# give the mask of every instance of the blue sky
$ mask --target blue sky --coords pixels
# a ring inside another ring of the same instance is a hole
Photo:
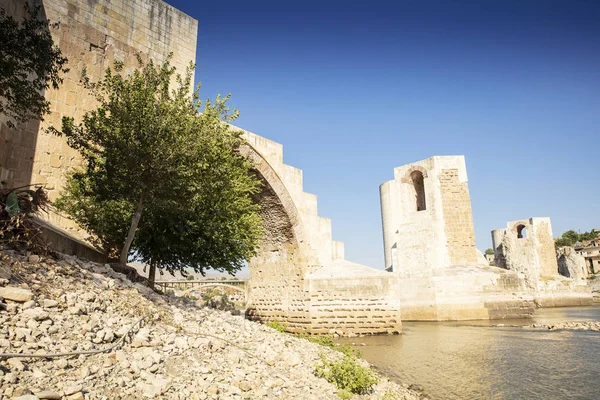
[[[551,216],[555,237],[570,228],[583,231],[600,227],[600,26],[600,1],[450,1],[345,2],[331,1],[276,2],[254,1],[205,2],[166,0],[199,21],[196,79],[203,83],[202,98],[213,98],[218,94],[232,94],[231,103],[241,112],[237,125],[283,144],[285,163],[303,169],[305,191],[319,195],[319,214],[332,219],[334,239],[346,242],[346,259],[383,269],[383,250],[378,185],[392,178],[394,167],[437,155],[466,155],[477,245],[482,250],[491,247],[490,230],[506,226],[506,221],[537,216]]]

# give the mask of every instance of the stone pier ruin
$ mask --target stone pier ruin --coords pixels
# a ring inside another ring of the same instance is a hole
[[[555,248],[550,218],[546,217],[539,217],[507,222],[507,228],[499,229],[492,231],[492,240],[495,256],[495,262],[496,266],[521,273],[523,275],[528,288],[534,295],[538,305],[544,307],[586,305],[591,304],[593,298],[585,279],[580,279],[584,269],[572,264],[577,261],[576,254],[563,253],[560,263],[563,267],[564,277],[559,272],[559,265]]]
[[[399,332],[401,328],[397,278],[387,273],[344,260],[344,243],[332,240],[331,221],[318,215],[316,196],[302,191],[302,170],[283,164],[283,148],[280,144],[249,132],[244,133],[248,143],[243,152],[255,163],[257,173],[263,179],[263,189],[255,200],[260,204],[266,235],[260,245],[258,253],[250,262],[249,317],[264,321],[276,320],[284,322],[290,331],[321,333],[336,331],[347,333],[386,333]]]
[[[381,185],[380,190],[386,269],[399,278],[399,291],[403,320],[456,320],[513,318],[530,316],[533,312],[533,297],[527,289],[523,275],[517,272],[490,266],[475,246],[475,238],[465,159],[461,156],[437,156],[421,161],[395,168],[394,179]]]
[[[246,131],[247,144],[242,151],[255,162],[256,172],[265,185],[255,199],[259,204],[267,233],[261,243],[256,257],[249,261],[250,270],[249,317],[263,321],[277,320],[287,326],[287,330],[317,333],[388,333],[401,331],[397,276],[344,260],[344,244],[332,240],[331,221],[318,215],[316,196],[303,191],[301,170],[284,164],[282,145]],[[44,122],[32,121],[11,129],[0,119],[0,178],[12,186],[44,184],[52,200],[56,199],[64,181],[65,172],[79,163],[78,154],[67,145],[65,138],[53,136],[44,130],[49,125],[60,126],[62,116],[72,116],[79,121],[85,112],[93,108],[95,102],[78,80],[84,67],[92,80],[98,79],[115,60],[123,61],[126,72],[137,67],[136,53],[161,64],[172,51],[172,64],[181,72],[196,57],[197,21],[160,0],[35,0],[42,8],[43,16],[61,25],[51,31],[52,37],[68,60],[69,72],[59,90],[49,90],[44,94],[51,103],[52,113]],[[84,242],[86,234],[71,221],[51,212],[45,222],[57,243],[56,237],[67,238],[58,250],[87,256],[91,253],[103,257]],[[20,19],[24,16],[23,0],[3,0],[2,5],[8,14]]]

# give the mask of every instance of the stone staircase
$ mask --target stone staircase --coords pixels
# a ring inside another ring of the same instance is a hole
[[[281,179],[293,200],[300,216],[307,235],[308,243],[317,255],[320,264],[327,264],[332,261],[344,259],[344,246],[343,242],[332,240],[331,219],[318,216],[317,196],[303,191],[303,174],[301,169],[283,163],[283,146],[279,143],[247,131],[243,130],[245,139],[266,160]]]

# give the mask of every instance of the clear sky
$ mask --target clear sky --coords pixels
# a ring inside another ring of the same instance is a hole
[[[490,230],[505,227],[506,221],[537,216],[551,216],[555,237],[569,229],[585,231],[600,225],[600,0],[533,1],[331,1],[214,1],[166,0],[170,4],[199,20],[196,79],[203,83],[202,98],[214,98],[216,94],[232,93],[232,103],[242,114],[236,125],[283,144],[285,163],[304,170],[304,190],[319,196],[319,215],[332,219],[334,239],[346,242],[346,259],[383,269],[383,249],[378,185],[393,178],[393,168],[435,155],[466,155],[478,249],[491,247]]]

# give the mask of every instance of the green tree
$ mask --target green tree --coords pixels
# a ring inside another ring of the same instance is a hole
[[[572,245],[579,241],[579,235],[577,232],[573,230],[568,230],[570,231],[567,231],[562,234],[562,239],[571,244],[568,245]]]
[[[103,79],[94,83],[84,77],[84,84],[95,96],[99,104],[97,109],[86,113],[81,123],[76,124],[72,118],[63,118],[62,131],[50,128],[57,134],[66,136],[70,146],[78,150],[85,161],[84,168],[70,175],[65,190],[57,203],[58,208],[67,212],[80,224],[95,234],[108,251],[120,250],[120,263],[126,263],[130,254],[150,265],[150,284],[154,282],[156,268],[185,273],[185,268],[190,267],[203,275],[206,268],[229,272],[238,271],[253,254],[261,233],[261,225],[257,206],[250,197],[259,190],[259,180],[249,172],[253,165],[237,152],[243,141],[240,131],[233,131],[227,123],[237,117],[237,111],[231,112],[226,104],[228,97],[203,104],[198,99],[198,89],[191,91],[192,64],[183,77],[176,75],[169,58],[160,68],[151,62],[143,63],[139,58],[140,68],[124,77],[122,64],[117,61],[112,69],[107,69]]]
[[[485,250],[485,254],[488,255],[492,255],[494,254],[494,250],[490,248],[489,248]]]
[[[48,27],[57,27],[59,23],[50,23],[42,17],[39,6],[32,9],[25,3],[25,18],[20,22],[8,15],[4,9],[0,7],[0,113],[8,117],[7,123],[11,128],[17,123],[25,122],[31,119],[42,119],[44,115],[49,114],[49,103],[44,96],[44,91],[51,86],[56,89],[63,80],[62,75],[69,71],[66,67],[67,59],[63,57],[59,48],[55,46]]]
[[[598,238],[600,236],[600,232],[599,232],[594,229],[592,229],[592,230],[588,232],[584,232],[584,233],[579,235],[579,239],[582,240],[590,240]]]
[[[572,246],[581,241],[587,240],[591,240],[599,237],[600,233],[593,228],[591,231],[580,234],[573,230],[565,231],[560,238],[555,239],[555,246],[557,247]]]
[[[559,247],[572,246],[574,243],[567,239],[560,237],[562,238],[559,238],[555,239],[555,247]]]

